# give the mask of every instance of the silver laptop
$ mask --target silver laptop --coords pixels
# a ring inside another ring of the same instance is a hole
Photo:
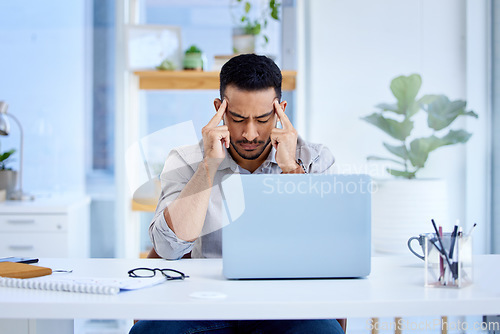
[[[361,175],[261,174],[259,175],[234,175],[222,184],[229,224],[222,229],[223,271],[225,277],[231,279],[323,278],[351,278],[367,276],[370,272],[371,265],[371,200],[372,184],[369,175]]]

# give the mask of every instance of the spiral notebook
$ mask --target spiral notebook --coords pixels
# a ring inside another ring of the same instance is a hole
[[[64,274],[60,275],[54,275],[25,279],[0,277],[0,287],[6,287],[30,289],[58,291],[97,294],[115,295],[122,291],[141,289],[163,283],[167,281],[163,275],[159,275],[149,278],[100,278],[78,277]]]

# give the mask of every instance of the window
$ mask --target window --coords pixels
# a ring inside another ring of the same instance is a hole
[[[492,3],[492,121],[491,125],[492,141],[492,216],[492,237],[491,244],[493,253],[500,253],[500,130],[500,42],[500,0],[493,0]]]

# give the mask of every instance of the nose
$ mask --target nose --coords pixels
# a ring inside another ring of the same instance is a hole
[[[246,126],[242,135],[246,140],[251,141],[252,141],[258,137],[258,133],[257,128],[252,122],[249,122]]]

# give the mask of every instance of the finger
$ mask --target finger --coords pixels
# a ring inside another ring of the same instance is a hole
[[[224,99],[221,104],[215,115],[213,117],[209,122],[208,125],[211,127],[216,127],[221,121],[226,110],[227,106],[227,104],[226,99]]]
[[[286,114],[285,114],[278,101],[279,100],[274,100],[274,108],[277,115],[282,125],[283,129],[288,129],[293,126],[292,125]]]
[[[278,149],[279,139],[279,134],[278,134],[273,131],[271,134],[271,142],[273,146],[276,150]]]
[[[230,135],[229,131],[225,131],[221,142],[225,145],[226,149],[228,149],[230,145]]]
[[[224,128],[219,130],[219,128],[216,129],[218,130],[213,130],[213,134],[212,134],[216,140],[220,141],[226,148],[229,148],[230,142],[230,134],[225,125]]]
[[[273,108],[278,119],[278,122],[282,123],[281,120],[281,118],[277,110],[276,104],[277,102],[276,98],[273,102]]]
[[[278,136],[282,135],[287,133],[287,131],[283,129],[277,128],[273,128],[271,131],[271,135]]]
[[[273,140],[271,141],[272,145],[277,152],[278,149],[278,142],[275,140]]]

